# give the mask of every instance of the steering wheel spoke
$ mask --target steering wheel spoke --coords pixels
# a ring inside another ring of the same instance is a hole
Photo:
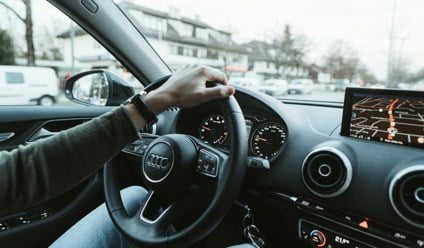
[[[140,209],[137,214],[132,217],[133,220],[141,222],[142,225],[148,229],[149,229],[152,236],[160,236],[165,234],[167,229],[171,224],[173,219],[172,217],[175,210],[175,204],[166,204],[166,201],[155,191],[151,190],[148,194],[140,207]]]
[[[132,217],[135,221],[141,221],[142,225],[150,229],[153,236],[159,236],[166,235],[175,230],[171,225],[176,221],[178,221],[188,210],[189,212],[191,208],[202,196],[198,193],[193,193],[181,198],[174,201],[168,201],[162,198],[159,193],[151,190],[146,197],[141,206],[137,214]]]

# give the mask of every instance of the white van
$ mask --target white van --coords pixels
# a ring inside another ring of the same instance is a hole
[[[56,102],[56,98],[59,92],[59,88],[58,87],[59,81],[54,70],[50,68],[42,67],[14,66],[2,66],[0,68],[0,105],[26,105],[34,102],[39,105],[52,105]]]

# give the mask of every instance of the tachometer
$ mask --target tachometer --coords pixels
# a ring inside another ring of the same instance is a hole
[[[285,142],[286,138],[286,132],[285,128],[282,123],[272,122],[267,122],[258,127],[254,132],[251,139],[251,151],[255,156],[270,160],[271,160],[277,156],[282,146]]]
[[[223,144],[225,141],[228,135],[225,125],[224,117],[220,115],[214,114],[215,115],[211,115],[202,121],[199,130],[199,138],[202,140],[206,143],[215,144]]]

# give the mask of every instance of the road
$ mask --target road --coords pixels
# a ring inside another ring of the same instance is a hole
[[[302,100],[306,100],[307,101],[309,100],[316,101],[341,102],[343,102],[344,98],[344,92],[331,92],[323,90],[316,90],[309,94],[287,94],[280,96],[274,96],[278,99]],[[63,94],[58,97],[58,100],[56,104],[57,105],[62,105],[60,106],[68,105],[72,105],[75,103],[70,102]]]
[[[300,94],[292,95],[294,94],[279,96],[276,97],[279,99],[283,99],[304,100],[322,101],[335,102],[343,102],[344,100],[344,92],[335,92],[316,90],[318,91],[314,91],[310,94]]]

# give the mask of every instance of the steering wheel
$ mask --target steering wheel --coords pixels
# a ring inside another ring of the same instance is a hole
[[[190,136],[181,134],[168,134],[154,138],[144,152],[140,168],[140,172],[149,191],[140,208],[134,216],[129,216],[124,208],[120,194],[120,185],[117,178],[119,165],[114,158],[106,164],[104,170],[104,187],[107,209],[114,223],[120,232],[135,244],[144,247],[184,247],[192,245],[204,238],[218,225],[230,208],[240,191],[247,163],[247,136],[243,114],[234,96],[223,99],[216,100],[220,106],[224,117],[230,140],[228,153],[206,144],[200,140]],[[198,200],[199,195],[206,194],[206,190],[194,193],[192,187],[199,180],[205,182],[209,189],[212,187],[214,192],[209,204],[195,220],[181,229],[170,233],[168,228],[183,216]]]

